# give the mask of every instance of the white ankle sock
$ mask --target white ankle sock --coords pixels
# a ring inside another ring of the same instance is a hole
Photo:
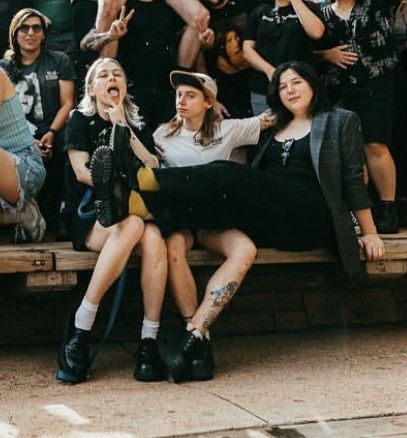
[[[98,304],[94,304],[88,301],[86,297],[84,297],[75,315],[75,327],[84,330],[91,330],[94,323],[99,305]]]
[[[160,327],[160,321],[152,321],[144,317],[143,322],[141,333],[141,339],[149,338],[156,339],[157,339],[159,327]]]

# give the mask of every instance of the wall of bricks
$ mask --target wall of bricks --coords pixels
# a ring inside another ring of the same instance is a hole
[[[407,276],[401,278],[381,280],[368,279],[358,283],[350,284],[344,281],[336,266],[325,265],[288,265],[282,266],[256,266],[252,268],[243,285],[211,330],[214,335],[220,336],[233,334],[258,333],[285,330],[300,330],[334,325],[355,324],[399,323],[407,322]],[[61,292],[26,293],[18,277],[4,275],[0,277],[0,344],[14,344],[56,342],[61,338],[63,322],[80,301],[89,279],[89,273],[80,273],[80,283],[76,290]],[[111,337],[115,340],[138,340],[142,311],[138,271],[131,271],[127,281],[126,295],[114,330]],[[114,291],[112,289],[102,304],[95,328],[96,337],[102,333],[108,317]],[[169,296],[165,304],[162,323],[164,328],[179,325],[176,311]],[[196,268],[194,272],[201,295],[213,268]]]

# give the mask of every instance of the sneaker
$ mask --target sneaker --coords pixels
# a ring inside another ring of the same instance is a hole
[[[90,331],[75,328],[71,320],[67,336],[63,341],[60,348],[58,359],[59,368],[56,374],[56,379],[66,383],[79,383],[85,381],[88,376],[90,369]]]
[[[103,227],[108,227],[119,222],[128,216],[128,200],[130,191],[125,184],[120,178],[114,167],[114,152],[109,146],[100,146],[94,151],[90,164],[91,175],[95,194],[95,202],[97,219]]]
[[[157,340],[150,338],[144,338],[141,342],[138,350],[136,354],[136,366],[134,372],[134,378],[139,381],[152,382],[165,380],[167,373],[165,364],[161,357],[159,352]]]
[[[396,203],[391,201],[379,201],[379,203],[374,207],[373,212],[374,216],[374,220],[377,230],[378,234],[394,234],[398,233],[399,225],[399,220],[397,208]]]
[[[43,241],[46,228],[46,223],[41,213],[37,203],[33,198],[25,204],[20,214],[20,219],[16,229],[16,243],[38,243]]]
[[[176,351],[172,351],[169,355],[169,370],[175,383],[179,383],[185,381],[203,381],[213,379],[214,369],[214,362],[211,341],[205,338],[202,340],[200,339],[190,332],[186,332],[179,347]]]

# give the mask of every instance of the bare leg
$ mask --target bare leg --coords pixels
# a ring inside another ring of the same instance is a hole
[[[394,162],[389,150],[385,144],[377,143],[368,143],[365,147],[365,151],[369,173],[372,180],[378,193],[380,200],[385,201],[395,201],[396,185],[396,170]]]
[[[0,183],[0,196],[12,204],[18,203],[19,195],[19,189],[17,173],[16,165],[14,157],[6,151],[0,148],[0,176],[1,174]]]
[[[192,319],[192,325],[203,334],[205,333],[237,291],[251,266],[257,254],[257,250],[254,244],[249,237],[239,230],[233,229],[220,233],[205,231],[201,233],[201,241],[205,248],[211,251],[225,256],[226,260],[211,277],[207,285],[204,298],[201,304]]]
[[[198,307],[197,291],[196,284],[187,260],[187,254],[193,245],[193,235],[187,230],[173,233],[170,237],[166,239],[168,255],[169,282],[173,298],[179,311],[184,318],[189,318],[194,315]]]
[[[130,216],[117,224],[108,228],[104,228],[97,222],[87,238],[86,245],[88,249],[100,252],[96,265],[85,295],[88,301],[94,304],[98,304],[106,292],[123,270],[131,253],[142,235],[144,228],[143,221],[139,218],[135,216]]]
[[[148,222],[145,226],[144,232],[136,248],[136,252],[141,258],[141,287],[143,295],[144,316],[151,321],[159,321],[161,316],[161,312],[164,299],[167,277],[167,255],[165,243],[157,226]]]

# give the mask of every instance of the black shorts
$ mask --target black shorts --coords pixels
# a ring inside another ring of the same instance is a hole
[[[350,85],[335,87],[329,90],[330,97],[332,102],[340,106],[353,111],[360,117],[364,139],[366,143],[382,143],[390,146],[391,141],[393,116],[394,92],[394,77],[393,72],[389,72],[384,75],[370,80],[363,84]]]

